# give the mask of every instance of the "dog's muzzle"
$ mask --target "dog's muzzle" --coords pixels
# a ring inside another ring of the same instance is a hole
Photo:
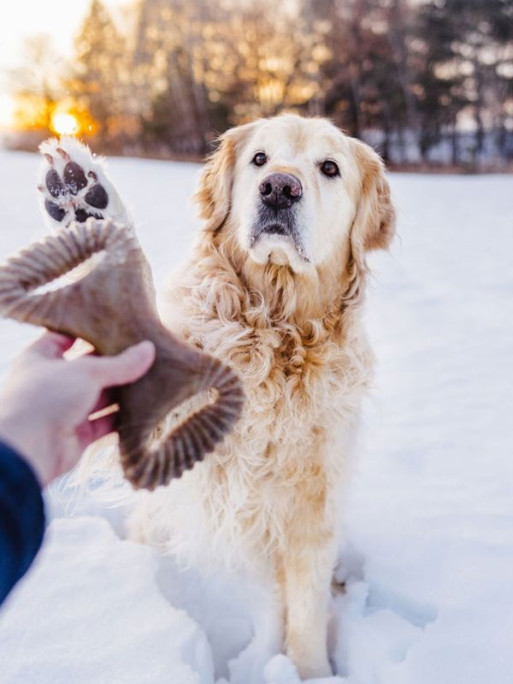
[[[250,247],[273,244],[276,248],[281,241],[275,238],[281,238],[295,247],[296,252],[302,260],[308,261],[302,237],[298,230],[298,223],[297,210],[300,205],[300,201],[303,196],[303,188],[299,179],[291,174],[285,173],[272,173],[262,180],[259,185],[259,197],[256,220],[251,229],[249,241]],[[265,238],[272,240],[271,244]]]
[[[252,230],[252,241],[264,235],[277,235],[291,238],[297,243],[296,224],[296,208],[303,194],[301,182],[294,175],[283,173],[274,173],[267,176],[259,185],[259,197],[258,218]]]

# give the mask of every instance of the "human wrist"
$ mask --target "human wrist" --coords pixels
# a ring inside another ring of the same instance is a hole
[[[35,474],[41,487],[45,487],[52,480],[51,465],[46,457],[48,446],[47,429],[33,420],[27,422],[26,417],[22,420],[21,416],[9,413],[1,413],[0,418],[0,439],[17,451],[20,456],[28,463]]]

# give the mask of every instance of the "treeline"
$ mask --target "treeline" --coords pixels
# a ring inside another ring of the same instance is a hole
[[[227,0],[141,0],[114,20],[100,0],[94,0],[76,38],[74,57],[56,87],[55,100],[66,96],[94,122],[88,128],[104,150],[140,154],[199,156],[208,151],[214,136],[228,127],[256,117],[272,115],[285,110],[330,117],[346,131],[373,144],[390,163],[407,164],[483,165],[513,160],[513,0]]]

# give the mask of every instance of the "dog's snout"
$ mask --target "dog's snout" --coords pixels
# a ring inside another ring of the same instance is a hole
[[[289,208],[302,197],[303,191],[301,183],[298,178],[290,174],[282,173],[273,173],[268,176],[260,183],[259,190],[262,201],[268,206],[278,209]]]

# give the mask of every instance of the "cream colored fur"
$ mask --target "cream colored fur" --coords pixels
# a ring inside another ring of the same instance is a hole
[[[325,120],[286,115],[233,129],[222,137],[219,148],[205,168],[197,198],[205,225],[189,262],[176,274],[165,295],[165,313],[170,327],[190,342],[226,361],[241,375],[247,396],[245,411],[233,433],[207,460],[166,488],[143,494],[131,523],[132,534],[189,562],[220,563],[242,568],[268,583],[274,592],[273,619],[282,625],[272,634],[273,648],[285,648],[304,678],[330,674],[326,638],[328,605],[343,495],[361,402],[372,376],[372,356],[360,319],[367,268],[364,255],[368,249],[387,247],[394,233],[394,214],[381,161],[369,147],[346,136]],[[246,238],[258,200],[258,181],[273,170],[294,173],[302,182],[304,195],[299,216],[309,261],[300,260],[292,244],[277,237],[252,251]],[[319,172],[319,163],[328,157],[339,165],[342,176],[328,179]],[[263,169],[251,167],[251,156],[263,149],[269,160]]]

